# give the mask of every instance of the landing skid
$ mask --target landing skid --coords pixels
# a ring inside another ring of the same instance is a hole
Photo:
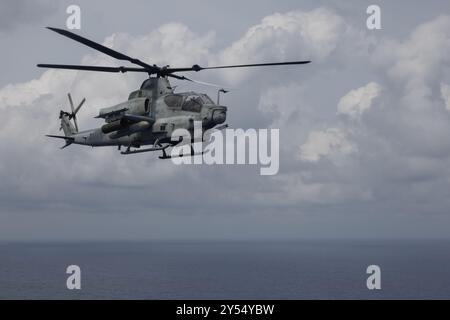
[[[145,149],[141,149],[133,150],[128,149],[125,151],[121,152],[122,155],[126,155],[143,153],[147,152],[162,151],[163,155],[158,157],[160,158],[158,159],[170,159],[175,158],[190,157],[204,154],[204,152],[196,153],[194,153],[191,149],[192,152],[175,156],[171,156],[167,154],[166,149],[171,146],[169,145],[162,147],[154,147]]]
[[[191,153],[185,154],[174,156],[168,156],[164,149],[163,151],[163,155],[158,157],[160,158],[158,159],[171,159],[175,158],[190,157],[201,155],[205,154],[203,153],[205,152],[195,153]]]
[[[159,156],[159,159],[169,159],[187,157],[192,157],[206,154],[203,152],[199,152],[195,153],[194,150],[193,145],[195,142],[195,140],[191,138],[191,148],[190,153],[173,156],[166,153],[167,148],[172,147],[176,145],[182,141],[181,137],[179,142],[174,144],[169,144],[162,146],[157,140],[151,148],[131,150],[131,145],[127,147],[126,151],[121,152],[122,155],[126,155],[143,153],[150,152],[158,151],[162,151],[162,156]],[[214,128],[215,131],[220,131],[229,128],[227,124]],[[203,136],[201,142],[205,141]],[[121,145],[118,149],[120,150]]]
[[[127,148],[126,151],[121,152],[122,155],[136,154],[141,153],[159,151],[163,150],[161,151],[165,152],[165,148],[166,150],[169,146],[168,144],[167,146],[155,147],[143,149],[134,150],[130,150],[130,148]]]

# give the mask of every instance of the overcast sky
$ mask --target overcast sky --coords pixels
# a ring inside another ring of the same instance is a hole
[[[306,66],[237,71],[205,71],[194,76],[199,80],[220,83],[235,88],[221,101],[229,107],[228,123],[234,128],[280,128],[280,174],[271,177],[259,175],[259,168],[254,166],[177,166],[150,153],[124,157],[114,148],[92,148],[73,146],[61,151],[61,142],[45,138],[45,134],[58,133],[60,108],[68,109],[67,93],[71,92],[75,100],[88,99],[79,116],[80,128],[86,129],[102,125],[94,118],[100,108],[122,102],[146,78],[140,74],[110,74],[38,69],[35,63],[117,65],[121,63],[50,31],[44,26],[65,27],[66,9],[74,1],[0,1],[0,69],[0,240],[219,239],[392,238],[423,238],[450,237],[450,3],[446,1],[253,1],[77,1],[82,13],[80,34],[147,62],[175,66],[206,65],[308,59],[314,62]],[[372,2],[381,6],[382,30],[368,30],[366,8]],[[176,82],[179,91],[194,89],[216,97],[215,89]]]

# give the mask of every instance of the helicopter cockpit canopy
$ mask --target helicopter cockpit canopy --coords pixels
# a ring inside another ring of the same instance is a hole
[[[189,92],[191,93],[179,94],[171,94],[165,96],[164,101],[169,108],[180,109],[184,111],[191,112],[201,112],[203,105],[214,105],[213,101],[205,94],[200,94]]]

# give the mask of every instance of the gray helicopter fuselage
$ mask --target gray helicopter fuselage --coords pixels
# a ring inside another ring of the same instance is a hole
[[[94,147],[109,146],[130,146],[137,147],[158,143],[171,143],[171,137],[173,132],[178,129],[185,129],[192,133],[194,121],[200,121],[204,130],[212,128],[225,122],[227,107],[217,105],[205,94],[193,92],[174,93],[167,78],[148,78],[142,85],[140,89],[131,93],[127,101],[111,107],[100,109],[97,118],[105,119],[105,124],[99,128],[77,132],[71,128],[63,130],[74,144],[86,145]],[[63,128],[72,126],[67,116],[61,118]]]

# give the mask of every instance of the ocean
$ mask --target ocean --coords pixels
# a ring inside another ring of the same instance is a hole
[[[0,299],[450,299],[450,241],[405,241],[333,241],[320,241],[264,242],[212,242],[180,241],[168,242],[160,241],[138,242],[73,242],[0,243]],[[78,265],[81,269],[81,290],[67,290],[66,285],[66,268],[70,265]],[[369,265],[378,265],[381,269],[381,290],[368,290],[366,284],[368,276],[366,270]]]

